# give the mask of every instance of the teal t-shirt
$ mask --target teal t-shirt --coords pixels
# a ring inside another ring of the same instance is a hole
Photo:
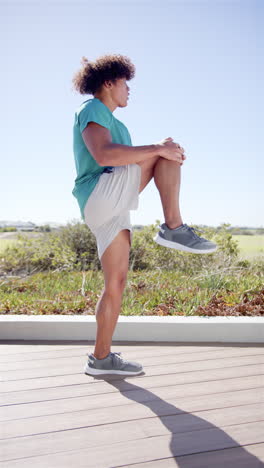
[[[131,138],[128,130],[122,122],[115,118],[113,114],[107,106],[102,101],[97,98],[92,98],[82,103],[75,113],[73,131],[73,149],[77,176],[75,180],[75,185],[72,191],[73,196],[77,199],[83,221],[84,219],[84,208],[87,201],[105,168],[111,168],[114,166],[99,166],[86,146],[82,137],[82,132],[90,121],[96,122],[109,130],[111,134],[113,143],[118,144],[123,144],[128,146],[132,146]]]

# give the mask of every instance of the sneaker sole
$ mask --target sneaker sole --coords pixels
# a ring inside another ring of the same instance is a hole
[[[143,372],[143,369],[133,372],[117,370],[109,370],[90,368],[90,367],[86,365],[84,369],[84,373],[88,375],[90,374],[93,375],[113,374],[126,375],[137,375]]]
[[[211,253],[216,251],[218,247],[217,246],[213,248],[206,250],[202,250],[190,248],[181,244],[175,242],[169,241],[160,237],[158,233],[153,239],[155,242],[162,246],[163,246],[176,249],[181,251],[190,252],[188,253],[206,254]]]

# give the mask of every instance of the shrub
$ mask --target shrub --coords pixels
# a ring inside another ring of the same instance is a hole
[[[75,223],[69,223],[65,226],[61,227],[57,232],[57,234],[65,245],[67,245],[74,253],[76,257],[75,264],[75,268],[82,271],[85,270],[101,270],[101,265],[98,256],[97,246],[95,237],[91,231],[86,224],[79,222]]]
[[[1,259],[0,266],[0,273],[25,274],[32,274],[33,272],[51,270],[65,270],[72,269],[76,258],[74,253],[68,246],[63,244],[61,240],[54,233],[44,233],[41,237],[33,238],[29,238],[22,234],[18,234],[18,243],[6,248]]]
[[[36,271],[59,270],[75,270],[79,271],[92,270],[101,270],[95,237],[85,223],[79,222],[69,224],[51,232],[42,232],[38,238],[29,238],[25,235],[19,234],[18,238],[19,242],[7,248],[2,255],[0,266],[0,272],[5,273],[10,272],[14,274],[22,272],[29,274]],[[202,271],[217,272],[230,267],[235,261],[238,255],[238,245],[228,230],[228,224],[224,224],[217,228],[203,228],[202,236],[217,242],[219,249],[212,254],[200,255],[188,253],[166,248],[155,243],[153,239],[160,223],[158,219],[155,224],[145,226],[139,231],[134,231],[129,260],[129,270],[178,270],[185,274],[191,274]]]

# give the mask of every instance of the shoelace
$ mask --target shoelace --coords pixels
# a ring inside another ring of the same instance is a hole
[[[118,356],[118,358],[119,356],[121,360],[122,358],[121,357],[121,353],[119,352],[120,353],[115,352],[115,353],[110,352],[110,354],[114,355],[117,354]]]
[[[196,232],[200,232],[200,233],[204,232],[196,228],[188,226],[189,225],[184,224],[185,228],[191,232],[195,237],[201,239],[201,237],[196,234]]]
[[[118,363],[119,368],[121,368],[129,362],[125,360],[121,357],[121,352],[112,352],[109,354],[113,355],[113,359],[117,361]]]
[[[204,232],[202,231],[197,228],[191,227],[186,224],[183,224],[183,226],[185,229],[190,231],[195,237],[200,239],[200,236],[197,235],[195,231],[202,233]],[[161,225],[158,227],[161,228]]]

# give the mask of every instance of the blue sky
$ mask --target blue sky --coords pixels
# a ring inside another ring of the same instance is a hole
[[[2,83],[1,90],[1,119],[3,131],[1,149],[1,200],[0,219],[31,221],[37,223],[52,222],[65,223],[81,219],[77,202],[71,193],[76,175],[72,147],[72,131],[74,112],[81,103],[92,96],[82,96],[72,89],[72,76],[79,69],[82,55],[93,61],[102,54],[115,53],[129,56],[136,68],[135,78],[129,82],[130,97],[127,108],[117,108],[113,114],[127,126],[134,146],[148,145],[170,136],[184,147],[187,158],[183,165],[180,198],[181,213],[184,223],[217,226],[224,222],[236,225],[258,227],[264,225],[263,210],[263,141],[261,129],[263,122],[263,67],[261,59],[261,46],[263,42],[263,2],[254,0],[221,1],[217,0],[175,1],[158,0],[140,1],[67,1],[25,1],[1,0]],[[132,224],[151,224],[157,219],[163,222],[163,214],[159,195],[153,179],[140,195],[139,209],[131,212]]]

